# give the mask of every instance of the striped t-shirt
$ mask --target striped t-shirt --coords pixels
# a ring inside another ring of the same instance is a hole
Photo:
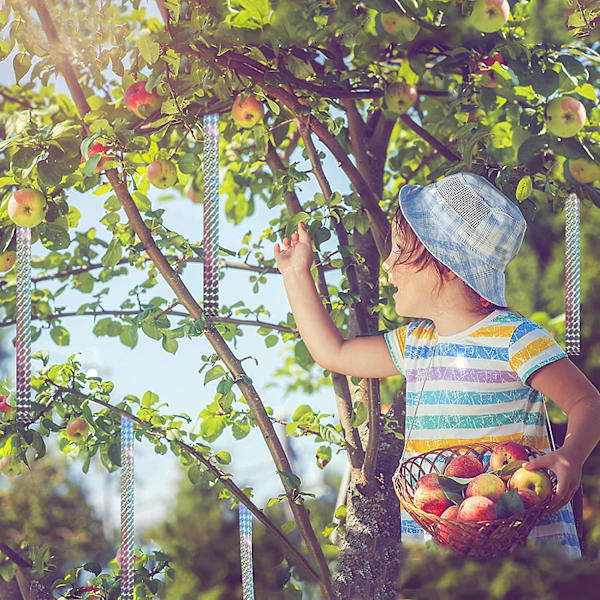
[[[542,394],[526,384],[527,378],[539,368],[567,355],[546,330],[535,323],[508,310],[496,310],[466,330],[449,336],[437,336],[433,322],[429,320],[415,321],[383,335],[396,367],[406,377],[406,445],[405,458],[437,448],[480,441],[497,442],[509,440],[533,446],[544,452],[551,451],[546,429]],[[581,555],[571,507],[569,503],[553,515],[544,514],[528,538],[537,544],[559,547],[564,554],[573,557]],[[430,537],[412,520],[409,514],[401,510],[403,541],[423,542]],[[422,388],[422,393],[416,416],[415,409]]]

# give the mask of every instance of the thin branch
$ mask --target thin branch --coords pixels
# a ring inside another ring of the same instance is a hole
[[[305,558],[291,543],[274,523],[246,495],[231,479],[229,475],[225,473],[207,457],[190,445],[177,439],[168,441],[187,451],[199,461],[218,478],[222,485],[229,490],[238,501],[249,509],[252,514],[287,547],[301,564],[315,579],[319,579],[318,574]],[[47,378],[48,382],[52,384],[59,392],[72,394],[99,404],[120,415],[130,419],[147,429],[148,433],[163,439],[167,439],[167,433],[161,429],[129,412],[91,395],[87,395],[74,388],[69,388],[59,385]]]
[[[248,404],[279,472],[284,473],[293,472],[290,462],[269,418],[261,399],[244,370],[240,361],[233,353],[226,342],[215,327],[207,320],[205,335],[229,371]],[[204,319],[203,312],[193,296],[162,254],[153,238],[118,171],[114,168],[106,170],[106,175],[134,231],[157,268],[177,297],[195,320]],[[326,600],[333,600],[334,596],[329,568],[305,507],[295,502],[295,491],[290,485],[286,477],[281,473],[280,479],[296,522],[299,532],[306,544],[308,550],[318,564],[321,573],[320,586]],[[57,65],[65,79],[81,118],[91,111],[71,64],[65,60],[60,60]],[[43,0],[35,0],[35,6],[44,31],[50,42],[58,48],[60,43],[50,16]]]
[[[26,559],[22,557],[19,553],[12,549],[7,545],[0,541],[0,551],[8,557],[12,561],[17,565],[22,568],[31,569],[34,565]]]
[[[415,122],[406,114],[401,114],[400,119],[401,121],[426,141],[443,156],[447,159],[454,162],[461,162],[461,157],[455,154],[450,150],[440,141],[427,131]]]

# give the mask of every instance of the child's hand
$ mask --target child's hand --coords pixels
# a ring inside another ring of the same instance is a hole
[[[276,243],[274,247],[274,256],[276,260],[279,271],[283,274],[290,272],[295,272],[299,273],[303,271],[309,270],[313,260],[313,254],[312,243],[303,221],[298,224],[298,233],[293,233],[291,242],[286,236],[283,241],[283,250],[280,250],[280,244]]]
[[[582,465],[577,461],[570,458],[563,448],[559,449],[524,463],[524,467],[528,470],[539,468],[546,468],[554,472],[557,478],[557,486],[555,495],[548,509],[548,513],[554,513],[568,503],[579,487],[581,479]]]

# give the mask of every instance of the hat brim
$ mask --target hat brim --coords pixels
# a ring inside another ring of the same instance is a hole
[[[447,231],[442,228],[432,209],[439,200],[430,190],[418,185],[408,184],[401,188],[399,198],[400,207],[405,218],[417,237],[424,246],[434,257],[451,270],[482,297],[494,304],[502,307],[506,306],[505,293],[505,277],[504,272],[489,268],[482,260],[478,260],[474,252],[471,257],[465,253],[464,245],[453,239],[451,231]],[[427,194],[428,201],[424,201],[423,194]]]

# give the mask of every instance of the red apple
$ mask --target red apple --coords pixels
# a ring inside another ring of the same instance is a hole
[[[417,482],[415,486],[415,491],[421,486],[436,487],[440,487],[440,484],[437,473],[428,473],[430,474],[423,475]]]
[[[586,111],[584,105],[578,100],[569,96],[562,96],[551,101],[547,106],[545,112],[545,121],[547,129],[553,134],[560,137],[571,137],[578,133],[584,125],[586,120]]]
[[[445,494],[441,486],[437,486],[421,485],[416,491],[413,498],[413,502],[416,507],[425,512],[439,516],[452,504]]]
[[[553,490],[552,481],[546,472],[541,469],[533,469],[529,470],[521,467],[511,477],[507,485],[508,489],[513,489],[522,490],[527,489],[533,491],[538,497],[540,502],[544,501],[553,494]]]
[[[478,30],[487,33],[497,32],[506,22],[510,15],[510,7],[507,0],[476,0],[470,19],[471,24]]]
[[[478,496],[484,496],[489,498],[495,502],[499,499],[500,495],[506,490],[506,486],[503,480],[492,473],[482,473],[469,482],[465,491],[465,497]]]
[[[140,118],[144,119],[149,116],[161,107],[162,103],[162,99],[154,89],[150,92],[146,91],[146,81],[137,81],[127,89],[124,95],[124,103],[127,108]]]
[[[522,501],[524,506],[526,510],[539,503],[540,499],[536,493],[532,490],[528,489],[518,489],[517,492]]]
[[[21,227],[30,228],[37,226],[43,221],[47,208],[46,200],[42,193],[37,190],[31,189],[21,189],[14,193],[8,204],[8,212],[9,216],[15,224]]]
[[[467,478],[474,477],[482,473],[483,473],[483,466],[481,462],[474,457],[467,455],[460,455],[453,459],[444,469],[444,475],[451,477]]]
[[[463,521],[487,521],[497,519],[497,509],[493,500],[484,496],[472,496],[465,499],[460,505],[458,513],[458,520]]]
[[[0,272],[6,272],[10,270],[14,265],[16,261],[16,252],[13,250],[7,250],[0,254]]]
[[[456,534],[452,527],[444,523],[438,523],[437,528],[440,540],[443,543],[448,544],[453,541],[453,538]],[[459,505],[453,504],[445,510],[440,516],[440,518],[448,520],[458,520]]]
[[[177,180],[177,170],[174,163],[165,159],[159,159],[151,163],[147,168],[147,176],[150,183],[156,187],[163,189],[169,188],[175,184]]]
[[[585,158],[580,158],[573,160],[568,160],[568,167],[573,178],[580,183],[591,183],[599,179],[600,179],[600,164]]]
[[[529,461],[529,455],[525,447],[515,442],[508,441],[494,445],[490,458],[490,469],[494,471],[498,471],[511,462],[516,461]]]
[[[82,588],[82,591],[88,593],[87,600],[102,600],[101,588],[93,586],[91,583],[88,583],[85,588]]]
[[[384,93],[384,98],[387,108],[392,111],[399,114],[405,113],[416,101],[418,96],[416,89],[411,84],[399,82],[394,82],[387,86]]]
[[[496,63],[504,65],[505,63],[503,56],[499,53],[495,53],[494,55],[487,57],[480,58],[478,65],[475,70],[476,73],[489,76],[490,81],[487,83],[481,83],[482,86],[487,87],[497,87],[498,83],[495,77],[493,69],[491,67]]]
[[[16,410],[16,408],[8,404],[7,400],[9,396],[5,395],[4,396],[0,396],[0,413],[6,414],[6,418],[9,418],[9,416],[12,412]]]
[[[232,109],[232,116],[237,125],[244,128],[251,128],[263,118],[264,112],[263,104],[252,95],[249,96],[241,103],[241,96],[239,95],[235,97]]]
[[[89,148],[88,146],[88,157],[91,157],[97,154],[110,150],[110,147],[104,145],[96,139]],[[93,173],[99,174],[103,169],[103,165],[107,162],[111,160],[111,157],[103,155],[99,162],[95,168]],[[85,162],[85,160],[82,156],[82,162]]]
[[[80,417],[75,417],[68,425],[66,429],[66,433],[68,438],[73,441],[86,437],[88,433],[89,427],[87,423]]]

